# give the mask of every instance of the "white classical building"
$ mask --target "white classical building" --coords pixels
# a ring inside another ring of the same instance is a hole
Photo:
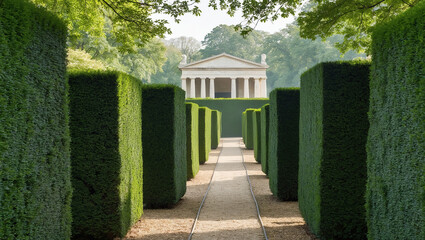
[[[187,63],[185,54],[178,68],[182,71],[181,82],[181,86],[186,92],[186,98],[267,98],[267,82],[266,71],[269,66],[266,63],[266,54],[261,54],[261,63],[258,63],[246,60],[224,53],[191,63]]]

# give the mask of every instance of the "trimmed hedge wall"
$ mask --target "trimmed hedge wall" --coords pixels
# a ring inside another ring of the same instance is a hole
[[[246,133],[247,127],[246,128],[247,121],[246,112],[245,110],[242,114],[242,136],[244,144],[246,145]]]
[[[261,163],[261,151],[262,153],[261,144],[261,109],[256,109],[253,114],[253,131],[254,151],[254,156],[255,160],[259,163]]]
[[[70,177],[70,147],[68,110],[67,99],[66,60],[66,25],[54,15],[23,0],[1,0],[0,5],[0,239],[69,239],[71,234],[71,212],[70,208],[72,191]]]
[[[254,128],[253,124],[254,120],[254,111],[257,109],[246,109],[246,117],[245,139],[246,139],[245,144],[246,148],[250,150],[253,150],[254,146]]]
[[[186,142],[186,121],[185,92],[178,87],[171,85],[144,85],[142,89],[143,102],[142,107],[142,134],[144,169],[143,184],[144,198],[144,202],[150,207],[166,207],[171,205],[177,203],[186,192],[187,169]]]
[[[261,150],[262,148],[261,154],[261,158],[262,170],[267,176],[268,174],[268,163],[269,133],[269,118],[270,120],[269,114],[270,106],[271,105],[267,104],[261,108],[261,127],[262,125],[261,132]]]
[[[142,172],[141,111],[141,81],[122,73],[109,71],[76,71],[69,74],[70,95],[70,127],[72,140],[71,144],[72,158],[72,183],[74,190],[72,201],[72,212],[73,216],[72,233],[74,239],[111,239],[125,236],[130,227],[140,218],[143,212]]]
[[[299,98],[300,92],[299,88],[277,88],[270,93],[270,107],[269,146],[268,165],[269,183],[272,193],[281,200],[294,201],[298,200],[298,178],[299,146],[299,112],[300,102]]]
[[[211,109],[210,109],[206,107],[199,107],[199,162],[200,164],[204,164],[208,160],[209,154],[211,150]]]
[[[187,149],[186,148],[187,155],[187,180],[194,178],[199,171],[199,119],[198,121],[199,115],[199,106],[194,103],[186,103],[186,137]]]
[[[304,73],[301,78],[300,143],[299,184],[299,201],[300,211],[313,232],[322,239],[366,239],[365,203],[366,173],[366,151],[365,147],[369,125],[367,117],[369,93],[369,64],[364,62],[330,62],[319,64]],[[271,128],[270,134],[274,133]]]
[[[378,26],[373,35],[372,53],[373,57],[370,90],[371,90],[369,115],[370,127],[367,145],[367,162],[368,176],[366,200],[368,231],[368,239],[425,239],[425,110],[425,2],[422,1],[389,23]]]
[[[221,112],[220,112],[217,110],[212,110],[211,115],[212,120],[211,121],[211,136],[212,138],[211,143],[211,147],[212,149],[216,149],[218,146],[220,142],[221,132]]]
[[[222,112],[222,137],[242,137],[241,115],[243,111],[248,108],[259,108],[265,104],[269,102],[267,98],[245,99],[238,99],[220,98],[215,99],[188,99],[185,101],[197,103],[200,106],[208,107]]]

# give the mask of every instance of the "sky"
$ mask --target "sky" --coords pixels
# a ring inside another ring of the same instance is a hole
[[[182,36],[193,37],[201,42],[207,34],[212,31],[213,28],[221,24],[231,25],[235,25],[243,22],[242,13],[240,12],[231,17],[224,11],[214,10],[208,7],[208,0],[202,0],[199,6],[202,11],[201,16],[198,17],[193,15],[188,14],[180,18],[181,20],[179,24],[175,23],[173,19],[166,15],[154,15],[155,19],[167,19],[169,23],[168,27],[174,32],[170,35],[166,35],[165,39],[176,38]],[[293,17],[285,19],[278,19],[277,21],[264,23],[259,23],[255,29],[265,31],[271,33],[277,32],[283,28],[288,24],[294,21]]]

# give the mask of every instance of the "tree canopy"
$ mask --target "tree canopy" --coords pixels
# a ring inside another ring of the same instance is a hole
[[[325,39],[335,34],[340,34],[344,36],[343,42],[338,42],[336,46],[344,53],[351,49],[359,51],[368,51],[370,44],[370,37],[372,29],[375,25],[389,20],[395,16],[409,8],[414,6],[422,0],[318,0],[312,0],[308,1],[298,0],[279,0],[257,1],[243,1],[242,3],[238,0],[210,0],[210,5],[217,9],[227,10],[230,15],[234,14],[237,10],[241,9],[246,22],[240,24],[236,27],[242,29],[242,34],[246,34],[252,31],[258,22],[265,22],[271,20],[275,20],[280,17],[284,18],[296,14],[297,10],[301,10],[297,19],[297,23],[300,28],[300,33],[301,37],[312,39],[320,38]]]

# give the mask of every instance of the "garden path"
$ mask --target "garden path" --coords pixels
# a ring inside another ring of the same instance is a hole
[[[255,204],[251,194],[249,185],[243,164],[243,160],[240,145],[240,138],[223,138],[223,148],[218,160],[215,173],[212,179],[210,192],[209,191],[203,207],[197,224],[192,239],[253,239],[265,239],[260,225],[258,221]]]

